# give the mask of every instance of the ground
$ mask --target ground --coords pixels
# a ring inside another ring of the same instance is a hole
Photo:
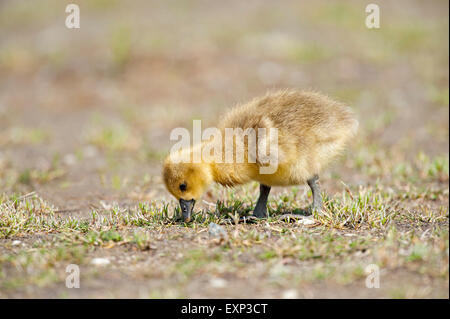
[[[81,29],[65,28],[65,4],[59,1],[0,1],[0,298],[83,298],[87,297],[152,298],[449,298],[449,170],[448,1],[377,1],[381,11],[380,29],[366,29],[364,1],[225,1],[80,1]],[[194,222],[186,224],[177,219],[175,200],[165,191],[160,175],[162,159],[171,148],[170,131],[177,126],[192,129],[192,119],[201,119],[203,128],[212,126],[229,107],[265,93],[268,89],[289,87],[318,90],[351,106],[358,115],[361,130],[344,154],[319,177],[325,200],[324,213],[303,216],[312,199],[307,185],[274,189],[269,199],[269,219],[239,223],[239,217],[250,215],[258,195],[257,183],[231,189],[213,186],[196,207]],[[66,287],[68,264],[80,266],[80,289]],[[219,224],[228,232],[221,239],[209,235],[209,223]],[[379,269],[379,288],[367,288],[368,275]],[[94,258],[107,258],[109,265],[97,265]]]

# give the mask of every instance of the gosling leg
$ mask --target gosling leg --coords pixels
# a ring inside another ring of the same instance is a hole
[[[319,186],[317,182],[319,178],[320,177],[316,174],[310,179],[306,181],[311,189],[313,197],[312,211],[316,210],[316,211],[320,213],[322,208],[322,197],[321,195]]]
[[[267,201],[269,193],[272,187],[261,184],[260,185],[260,195],[257,202],[253,215],[254,216],[258,218],[263,218],[267,216]]]

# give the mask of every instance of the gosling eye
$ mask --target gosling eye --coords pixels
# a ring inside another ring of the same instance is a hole
[[[186,183],[183,183],[179,185],[180,190],[184,192],[185,190],[186,192],[187,187]]]

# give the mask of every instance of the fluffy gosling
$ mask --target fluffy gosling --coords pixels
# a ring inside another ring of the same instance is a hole
[[[322,200],[319,187],[317,183],[320,173],[345,147],[347,142],[357,134],[358,122],[350,108],[319,93],[294,90],[286,90],[269,93],[242,105],[238,105],[228,112],[218,126],[223,137],[205,141],[190,148],[172,153],[165,159],[163,166],[163,179],[168,190],[179,201],[184,220],[189,222],[194,205],[212,182],[231,187],[254,181],[260,182],[260,195],[253,213],[255,217],[262,218],[267,216],[267,201],[271,186],[287,186],[307,183],[312,191],[313,198],[312,209],[320,211],[322,207]],[[263,128],[267,130],[277,129],[277,142],[266,137],[256,136],[256,148],[267,151],[268,143],[278,142],[278,151],[273,159],[273,154],[266,155],[262,152],[255,153],[250,147],[249,137],[244,134],[237,134],[233,137],[234,145],[243,145],[244,162],[237,162],[236,148],[233,148],[232,162],[225,162],[209,155],[203,156],[200,162],[192,162],[193,153],[197,151],[209,154],[209,150],[221,150],[226,154],[225,128],[252,129],[256,130]],[[266,167],[273,160],[277,162],[277,168],[270,174],[262,173],[262,168]],[[179,160],[185,155],[192,161],[184,162]]]

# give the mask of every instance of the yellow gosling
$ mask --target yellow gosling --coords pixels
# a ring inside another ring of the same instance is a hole
[[[257,98],[245,104],[236,106],[228,112],[218,126],[221,134],[220,138],[212,138],[190,148],[171,153],[165,160],[163,166],[163,179],[168,190],[179,201],[185,221],[189,221],[196,200],[200,198],[212,182],[227,186],[241,185],[253,181],[260,182],[260,195],[253,214],[261,219],[267,215],[267,198],[272,186],[287,186],[307,183],[312,190],[313,198],[312,208],[320,212],[322,205],[322,199],[317,182],[320,172],[344,149],[346,144],[357,132],[358,122],[350,108],[319,93],[294,90],[283,91],[271,92],[262,97]],[[231,141],[226,139],[226,129],[241,129],[232,138],[232,148],[227,148]],[[203,154],[199,162],[194,162],[194,151]],[[254,141],[250,137],[251,128],[256,134]],[[269,152],[272,145],[277,146],[277,152]],[[265,135],[258,135],[259,129],[264,129]],[[269,170],[272,163],[276,163],[275,169]],[[189,162],[179,162],[187,156]],[[217,157],[217,152],[223,156]],[[223,160],[228,157],[231,161]],[[276,132],[274,136],[269,132]]]

